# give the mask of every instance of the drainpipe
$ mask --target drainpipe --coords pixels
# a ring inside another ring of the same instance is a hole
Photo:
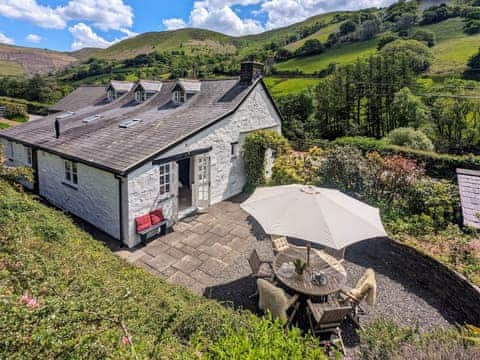
[[[38,157],[38,149],[31,147],[32,153],[32,167],[34,174],[34,178],[33,189],[34,193],[38,194],[40,193],[39,182],[39,176]]]
[[[120,238],[121,246],[124,247],[125,245],[124,241],[125,241],[124,227],[123,216],[123,187],[124,181],[123,183],[124,178],[120,176],[116,175],[115,176],[115,177],[118,181],[118,189],[119,209],[119,218],[120,234]]]

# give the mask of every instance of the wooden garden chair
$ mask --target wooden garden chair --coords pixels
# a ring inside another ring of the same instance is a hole
[[[275,281],[274,280],[274,274],[272,265],[272,261],[263,260],[259,257],[258,253],[255,248],[250,255],[248,259],[249,264],[252,272],[251,276],[257,279],[265,279],[271,282]],[[258,295],[258,291],[253,294],[249,297],[253,297]]]
[[[274,319],[280,318],[288,327],[291,324],[300,304],[298,294],[292,296],[287,294],[284,290],[263,279],[257,279],[257,285],[259,296],[259,300],[258,304],[260,309],[271,314]],[[290,316],[287,312],[291,309]]]

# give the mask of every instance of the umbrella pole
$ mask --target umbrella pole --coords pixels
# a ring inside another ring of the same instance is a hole
[[[311,242],[307,242],[307,267],[311,266],[310,265],[310,256],[311,246]]]

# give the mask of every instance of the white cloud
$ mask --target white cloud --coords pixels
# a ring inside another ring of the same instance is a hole
[[[288,25],[301,21],[309,17],[322,13],[340,10],[354,10],[373,7],[384,7],[396,1],[397,0],[338,0],[334,1],[326,0],[264,0],[261,5],[261,11],[267,14],[266,28],[270,29]]]
[[[71,50],[78,50],[87,47],[106,48],[120,41],[137,35],[138,34],[127,30],[120,30],[127,35],[121,38],[117,38],[112,41],[108,41],[94,32],[92,28],[84,23],[80,22],[73,26],[68,29],[72,35],[74,40],[71,46]]]
[[[67,19],[72,20],[85,20],[92,21],[93,25],[104,31],[112,29],[116,30],[129,29],[133,24],[133,12],[132,8],[124,3],[123,0],[70,0],[65,7],[57,7],[57,12]]]
[[[183,28],[185,28],[187,25],[183,19],[177,18],[172,18],[168,19],[164,19],[162,22],[164,26],[165,26],[167,30],[175,30]]]
[[[26,20],[44,28],[50,28],[63,29],[66,25],[66,21],[62,16],[58,14],[56,10],[50,7],[40,5],[34,0],[0,0],[0,15],[10,18]]]
[[[5,33],[0,32],[0,43],[5,44],[14,45],[15,43],[15,41],[11,38],[10,38],[4,34]]]
[[[69,30],[72,35],[74,40],[71,46],[71,50],[78,50],[82,48],[89,47],[106,48],[114,43],[106,40],[94,32],[91,27],[83,23],[79,23],[69,28]]]
[[[122,30],[130,28],[133,23],[133,19],[134,15],[131,7],[125,4],[123,0],[71,0],[64,6],[51,7],[38,4],[36,0],[0,0],[0,15],[10,18],[25,20],[45,28],[65,29],[68,21],[76,20],[81,21],[91,21],[93,25],[104,31],[111,30]]]
[[[354,10],[363,8],[387,6],[397,0],[279,0],[195,0],[187,22],[177,18],[166,19],[162,22],[168,30],[186,26],[204,28],[225,33],[231,35],[242,35],[261,32],[265,30],[289,25],[293,23],[302,21],[309,17],[322,13],[340,10]],[[238,6],[246,6],[249,5],[257,5],[251,12],[251,17],[242,18],[236,13],[242,13],[241,11],[233,12],[232,6],[238,11]],[[263,13],[267,18],[265,24],[260,23],[255,17]]]
[[[30,34],[26,36],[26,40],[29,42],[34,43],[39,43],[42,39],[42,37],[36,34]]]
[[[204,0],[202,1],[195,1],[187,23],[180,19],[175,18],[171,19],[167,19],[163,21],[164,25],[169,29],[169,24],[179,25],[181,20],[186,25],[192,27],[209,29],[231,35],[242,35],[256,33],[263,31],[264,29],[261,23],[251,18],[242,18],[231,9],[235,5],[242,6],[258,4],[263,0]]]

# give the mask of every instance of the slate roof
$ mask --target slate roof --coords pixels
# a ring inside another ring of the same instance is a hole
[[[457,169],[457,174],[461,200],[463,217],[465,225],[477,228],[480,228],[480,206],[480,171],[473,170]]]
[[[178,80],[177,81],[177,85],[178,85],[183,88],[184,91],[189,92],[200,92],[201,88],[202,82],[198,80],[180,79]]]
[[[100,105],[106,100],[106,96],[105,87],[100,85],[99,86],[91,85],[85,85],[79,87],[62,99],[55,104],[49,107],[49,110],[58,112],[61,111],[75,111],[95,104]]]
[[[115,91],[120,92],[127,92],[131,90],[135,84],[132,82],[128,82],[115,80],[111,80],[109,86],[107,87],[112,87]]]
[[[101,106],[91,105],[60,121],[60,137],[56,140],[54,128],[55,115],[0,131],[0,136],[55,153],[66,158],[87,163],[114,173],[124,174],[199,131],[235,111],[255,86],[261,84],[265,87],[262,80],[258,80],[249,85],[240,84],[237,78],[225,80],[201,80],[201,91],[184,104],[178,106],[173,103],[171,91],[176,85],[175,81],[164,81],[160,91],[143,103],[137,104],[134,100],[134,92],[132,91],[113,102]],[[131,128],[120,128],[119,124],[133,118],[143,120]],[[82,122],[85,118],[95,114],[103,115],[100,119],[87,123]]]
[[[137,85],[137,86],[141,86],[146,92],[159,92],[162,86],[162,82],[160,81],[154,81],[144,80],[140,80]]]

